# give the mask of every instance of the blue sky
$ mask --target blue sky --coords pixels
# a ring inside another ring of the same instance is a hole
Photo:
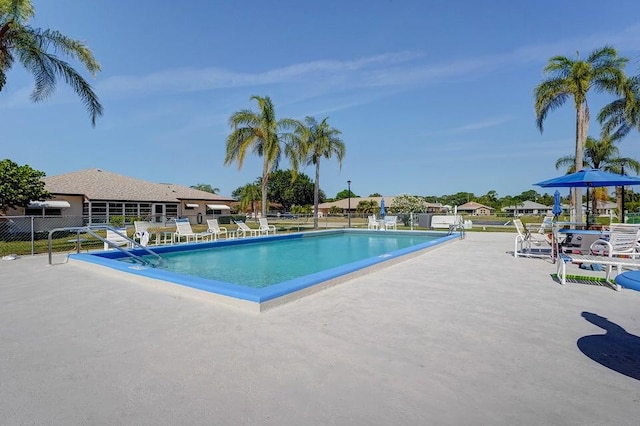
[[[329,123],[340,130],[348,151],[340,169],[335,159],[322,161],[320,186],[330,198],[352,181],[352,189],[357,195],[382,194],[446,195],[464,191],[482,195],[493,189],[502,197],[533,189],[546,192],[531,184],[565,173],[555,169],[556,158],[573,153],[575,141],[575,111],[571,102],[548,116],[542,135],[535,126],[533,90],[543,77],[542,69],[553,55],[575,56],[609,44],[630,59],[627,74],[640,74],[640,3],[636,1],[551,1],[492,1],[326,0],[322,2],[283,0],[208,1],[95,1],[60,0],[33,2],[36,8],[35,27],[56,29],[88,44],[103,68],[95,80],[88,76],[106,111],[94,129],[80,100],[61,81],[55,94],[46,102],[34,104],[29,101],[33,78],[16,63],[0,96],[1,156],[54,175],[95,167],[146,180],[187,185],[207,182],[226,195],[261,175],[261,158],[249,156],[241,169],[223,164],[229,116],[238,109],[258,109],[251,95],[271,96],[278,118],[329,117]],[[640,133],[632,133],[619,144],[622,155],[640,159]],[[593,93],[589,100],[592,117],[613,98]],[[594,120],[589,134],[597,137],[600,129]],[[314,170],[308,166],[302,171],[313,178]]]

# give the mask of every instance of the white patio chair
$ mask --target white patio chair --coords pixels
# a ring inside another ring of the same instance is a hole
[[[376,219],[375,215],[370,215],[372,216],[368,216],[368,224],[367,222],[368,229],[379,229],[379,224],[377,220]]]
[[[215,240],[224,235],[227,239],[228,237],[228,231],[226,227],[223,227],[219,226],[218,220],[214,218],[215,219],[207,219],[207,222],[208,228],[207,232],[214,236],[214,240]]]
[[[544,239],[547,243],[552,244],[553,242],[553,230],[554,232],[553,225],[554,227],[553,220],[553,216],[545,216],[542,222],[538,225],[529,224],[525,229],[535,229],[536,225],[538,227],[537,231],[533,232],[534,231],[529,231],[531,234],[535,233],[538,239]]]
[[[397,216],[385,216],[384,221],[385,230],[386,229],[392,229],[396,230],[397,228]]]
[[[131,242],[127,237],[127,233],[126,228],[115,228],[114,230],[106,229],[106,240],[109,242],[104,242],[104,250],[107,250],[115,248],[114,246],[123,246],[132,247]]]
[[[269,235],[269,233],[276,234],[277,230],[275,226],[269,224],[267,218],[260,218],[259,221],[259,229],[260,233],[267,235]]]
[[[590,248],[591,254],[600,255],[605,255],[611,257],[627,256],[633,258],[640,257],[638,249],[638,235],[640,231],[640,224],[610,224],[608,234],[605,238],[599,239],[592,243]]]
[[[551,242],[547,240],[546,236],[541,235],[537,233],[532,233],[526,229],[521,220],[522,219],[514,219],[513,223],[516,229],[517,234],[515,238],[514,251],[514,257],[518,257],[522,256],[527,257],[547,257],[551,255]]]
[[[148,244],[150,236],[149,229],[154,225],[150,222],[146,221],[134,221],[134,226],[135,232],[134,230],[133,238],[139,241],[142,246],[146,246]]]
[[[255,229],[251,228],[242,221],[234,221],[238,227],[236,231],[236,235],[243,237],[243,238],[249,236],[258,236],[260,232],[258,229]]]
[[[173,234],[172,240],[175,242],[181,242],[184,237],[187,243],[192,240],[197,243],[200,238],[202,240],[210,238],[210,234],[207,232],[195,233],[192,229],[189,220],[185,218],[185,219],[175,219],[176,230]]]

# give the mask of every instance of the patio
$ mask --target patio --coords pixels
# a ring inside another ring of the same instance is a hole
[[[366,275],[261,314],[251,314],[198,297],[174,285],[131,279],[118,273],[72,262],[48,267],[46,255],[0,261],[0,424],[199,424],[294,425],[554,424],[635,425],[640,405],[640,292],[582,284],[560,285],[550,278],[557,266],[543,259],[512,258],[514,233],[467,233],[466,238],[374,273]],[[585,273],[573,265],[570,273]]]

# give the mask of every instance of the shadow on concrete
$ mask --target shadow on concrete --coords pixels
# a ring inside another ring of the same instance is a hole
[[[640,381],[640,337],[629,333],[625,329],[603,317],[590,312],[582,312],[582,316],[588,321],[606,331],[606,334],[591,335],[580,338],[577,342],[578,348],[587,356],[598,363],[619,373]]]

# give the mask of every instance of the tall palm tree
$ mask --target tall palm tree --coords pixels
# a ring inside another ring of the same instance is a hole
[[[36,28],[26,25],[35,12],[29,0],[2,0],[0,4],[0,92],[5,85],[8,73],[16,59],[35,77],[35,87],[31,95],[31,101],[38,102],[47,99],[55,90],[58,77],[62,78],[78,95],[88,110],[94,127],[97,118],[103,114],[103,108],[92,88],[82,76],[67,62],[56,54],[61,54],[66,57],[74,58],[81,62],[87,70],[94,76],[100,70],[100,66],[87,46],[83,43],[65,36],[57,31]]]
[[[619,93],[623,88],[626,77],[624,73],[624,68],[629,59],[618,56],[616,50],[609,45],[595,50],[584,60],[579,57],[575,60],[562,56],[556,56],[550,59],[544,69],[547,78],[540,83],[535,89],[535,109],[537,121],[537,126],[542,133],[543,123],[549,112],[561,107],[568,99],[573,98],[576,114],[575,170],[581,169],[583,164],[583,151],[588,132],[590,114],[587,102],[587,95],[590,89],[612,93]],[[573,194],[577,217],[581,217],[582,211],[580,200],[581,192],[577,187]]]
[[[619,92],[620,97],[604,107],[600,112],[598,116],[598,120],[602,125],[604,134],[611,134],[613,138],[619,139],[627,135],[631,130],[635,128],[640,131],[640,75],[626,79],[623,89]]]
[[[328,124],[328,117],[324,118],[319,124],[314,117],[305,117],[305,125],[299,127],[296,133],[296,139],[302,150],[306,164],[315,166],[314,193],[314,229],[318,229],[318,218],[320,170],[320,161],[322,157],[329,159],[335,154],[338,160],[340,168],[346,152],[346,148],[344,143],[338,136],[342,133]]]
[[[228,165],[235,161],[241,170],[248,148],[263,158],[263,165],[261,185],[262,196],[261,211],[264,218],[267,213],[267,184],[270,173],[277,169],[283,153],[288,157],[291,163],[292,169],[297,170],[300,162],[301,154],[299,149],[293,142],[293,133],[285,131],[290,129],[295,130],[301,125],[297,120],[289,119],[276,120],[274,105],[269,97],[252,96],[251,100],[257,101],[260,111],[256,113],[247,109],[240,110],[231,115],[229,122],[232,132],[227,138],[224,164]]]

